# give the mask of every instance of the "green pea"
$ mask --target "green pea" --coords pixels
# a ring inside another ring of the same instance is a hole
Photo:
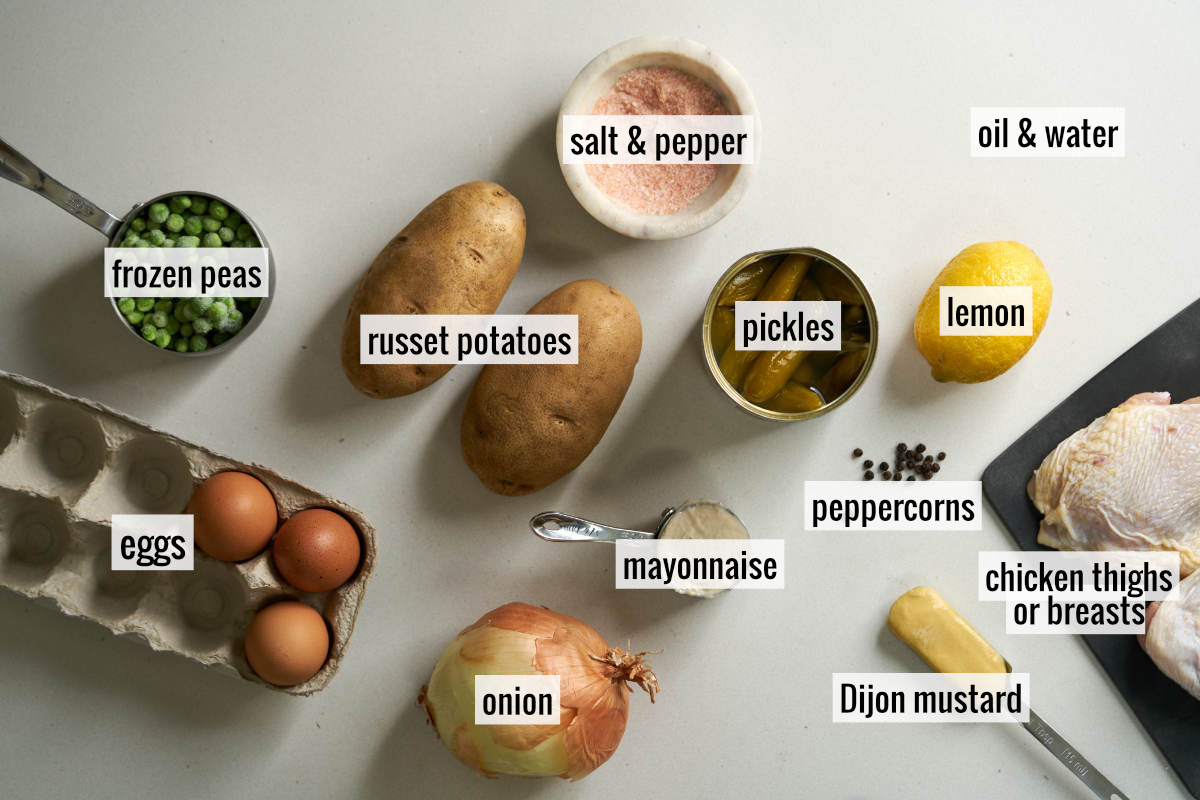
[[[185,218],[178,213],[172,213],[165,221],[164,226],[167,230],[173,233],[177,233],[183,230],[185,223]]]
[[[153,310],[155,302],[155,298],[149,297],[141,297],[136,299],[135,304],[136,310],[143,312],[149,312]]]
[[[198,316],[203,314],[215,301],[213,297],[205,296],[190,298],[189,301],[196,310]]]
[[[247,247],[258,248],[262,246],[258,238],[254,236],[252,236],[245,240],[244,240]]]
[[[186,353],[189,349],[189,343],[188,338],[180,338],[175,340],[173,346],[175,351],[181,353]]]
[[[231,210],[228,216],[224,221],[224,224],[232,229],[236,230],[244,221],[241,215],[235,211]]]
[[[200,196],[192,196],[192,204],[190,210],[197,215],[204,215],[207,211],[209,203],[208,198]]]
[[[137,243],[134,246],[137,248],[150,248],[154,246],[147,240],[145,239],[139,239]]]
[[[168,331],[164,329],[160,329],[157,333],[155,340],[155,344],[161,348],[166,348],[171,342],[171,336]]]
[[[169,209],[176,214],[181,214],[192,206],[192,199],[186,195],[176,195],[169,200]]]
[[[203,247],[223,247],[224,243],[218,233],[214,232],[210,232],[205,234],[201,241]]]
[[[200,239],[195,235],[185,235],[177,239],[177,246],[185,248],[195,248],[200,246]]]
[[[236,238],[227,245],[231,248],[242,248],[246,247],[246,243],[241,240]]]
[[[173,308],[174,304],[172,300],[164,298],[156,301],[153,307],[155,311],[170,312]]]
[[[240,331],[243,325],[244,319],[242,312],[236,309],[230,310],[226,318],[217,323],[217,328],[220,332],[232,335]]]
[[[258,309],[261,303],[262,298],[258,297],[254,297],[249,300],[249,304],[251,309]]]
[[[206,318],[201,317],[196,319],[192,323],[193,333],[202,335],[207,334],[211,331],[213,326]]]
[[[185,219],[183,231],[188,235],[192,236],[196,236],[203,232],[202,219],[199,215],[191,215]]]
[[[209,204],[208,214],[215,219],[223,221],[228,218],[230,211],[222,202],[214,200]]]
[[[181,322],[188,323],[194,321],[199,315],[199,314],[193,304],[187,303],[182,306],[179,311],[179,317]]]
[[[134,326],[140,326],[144,319],[144,313],[140,311],[135,310],[125,315],[129,323]]]
[[[236,238],[243,241],[248,241],[253,236],[253,232],[251,228],[248,224],[243,222],[243,223],[236,227]]]
[[[191,352],[202,352],[208,349],[208,343],[205,337],[197,334],[192,336],[189,341],[189,348]]]
[[[186,321],[185,323],[181,324],[179,331],[180,336],[185,338],[189,338],[193,335],[194,331],[192,325]]]
[[[212,344],[216,346],[220,345],[227,341],[230,337],[230,335],[225,333],[217,332],[212,335]]]
[[[157,229],[149,231],[147,238],[151,246],[157,247],[162,244],[166,237],[162,230]]]
[[[157,328],[151,324],[143,324],[141,328],[141,336],[148,341],[153,341],[157,335]]]
[[[174,248],[176,245],[176,240],[169,237],[164,239],[163,243],[159,246],[166,248]]]
[[[233,230],[227,226],[222,226],[217,232],[222,243],[227,244],[233,241],[235,237],[235,234]]]
[[[123,241],[121,245],[123,247],[130,247],[128,248],[136,247],[141,240],[136,233],[130,232]]]
[[[134,232],[140,233],[146,229],[146,222],[143,218],[139,217],[131,221],[129,228]]]
[[[123,314],[128,314],[136,310],[136,304],[133,298],[124,297],[126,298],[119,298],[117,306],[119,311]]]
[[[178,334],[182,326],[179,320],[174,317],[169,317],[167,320],[166,331],[172,335]]]
[[[170,213],[168,206],[162,202],[156,202],[149,207],[147,214],[147,219],[153,229],[155,223],[160,225],[166,220]]]
[[[214,324],[218,323],[228,315],[229,309],[223,303],[217,302],[210,306],[205,314],[205,318],[210,322]]]
[[[202,218],[202,227],[205,232],[217,232],[221,226],[221,222],[212,216],[206,216]]]
[[[149,316],[150,323],[159,328],[166,328],[169,318],[167,313],[161,312],[155,312]]]

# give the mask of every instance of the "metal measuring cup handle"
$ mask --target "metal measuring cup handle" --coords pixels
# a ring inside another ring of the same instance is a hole
[[[657,532],[648,532],[619,528],[594,522],[575,516],[558,512],[548,511],[534,516],[530,522],[531,529],[537,536],[548,541],[560,542],[593,541],[611,542],[621,539],[649,540],[657,538]]]
[[[121,225],[122,221],[48,175],[0,137],[0,177],[22,186],[52,202],[99,231],[110,241]]]

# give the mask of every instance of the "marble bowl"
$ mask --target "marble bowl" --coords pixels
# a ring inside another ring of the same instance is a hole
[[[723,58],[701,44],[682,37],[642,36],[620,43],[604,51],[585,66],[573,81],[561,105],[557,122],[556,147],[565,180],[576,199],[597,220],[611,229],[627,236],[643,239],[670,239],[684,237],[705,229],[727,215],[740,200],[752,180],[759,155],[760,121],[752,95],[738,72]],[[564,115],[589,114],[600,96],[609,90],[621,75],[633,69],[654,66],[674,68],[699,78],[712,88],[730,114],[754,116],[754,164],[721,164],[713,182],[689,205],[673,214],[657,215],[633,211],[612,200],[595,185],[582,164],[562,164]]]

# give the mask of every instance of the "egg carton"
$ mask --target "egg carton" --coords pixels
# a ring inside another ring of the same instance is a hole
[[[165,433],[97,403],[74,397],[24,377],[0,371],[0,585],[31,598],[50,598],[62,612],[97,622],[117,634],[133,634],[155,650],[176,652],[206,666],[290,694],[309,695],[326,687],[343,660],[377,555],[375,530],[358,510],[255,464],[241,462]],[[282,519],[305,508],[322,507],[338,511],[352,522],[361,536],[363,559],[349,582],[331,592],[305,593],[287,584],[273,566],[270,548],[244,563],[222,563],[196,550],[193,571],[113,571],[110,566],[112,514],[183,514],[194,487],[217,471],[242,470],[262,480],[272,490]],[[310,680],[292,687],[273,687],[257,677],[244,656],[243,637],[250,620],[261,607],[283,597],[309,604],[325,616],[331,631],[331,652],[325,666]]]

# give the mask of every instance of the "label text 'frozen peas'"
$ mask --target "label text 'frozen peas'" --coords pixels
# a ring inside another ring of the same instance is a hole
[[[475,675],[475,712],[474,721],[476,725],[486,725],[559,724],[561,711],[561,681],[559,675],[481,675]]]
[[[832,673],[832,722],[837,723],[868,723],[959,722],[990,723],[1029,722],[1030,680],[1028,673],[936,673]]]
[[[1146,605],[1150,601],[1179,599],[1180,557],[1178,552],[1155,551],[1037,552],[981,551],[979,555],[978,594],[980,601],[1004,601],[1006,608],[1006,634],[1116,634],[1145,633]]]
[[[562,164],[753,164],[755,149],[753,115],[648,115],[564,115],[562,123]]]
[[[805,529],[809,531],[981,531],[981,481],[892,482],[836,481],[805,481]]]
[[[360,315],[360,364],[578,364],[578,315],[428,315],[424,314],[370,315]]]
[[[785,589],[784,570],[785,541],[781,539],[650,539],[646,540],[617,540],[615,550],[615,589],[670,589],[686,591],[720,591],[730,589]]]
[[[112,247],[104,249],[104,281],[106,297],[146,297],[165,298],[188,297],[267,297],[269,293],[269,254],[267,248],[164,248],[158,247],[136,248]]]
[[[113,571],[141,571],[152,570],[175,571],[191,571],[194,567],[194,517],[189,514],[174,515],[111,515],[111,555],[110,566]]]
[[[784,350],[841,351],[841,303],[837,301],[736,301],[735,306],[735,351],[765,351]]]

